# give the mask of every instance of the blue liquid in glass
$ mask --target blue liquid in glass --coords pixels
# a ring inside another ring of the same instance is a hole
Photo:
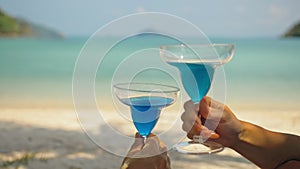
[[[192,62],[193,63],[177,62],[169,62],[167,63],[176,67],[180,70],[181,74],[181,80],[186,92],[187,92],[190,97],[194,103],[198,103],[207,93],[208,92],[211,85],[211,80],[212,82],[214,72],[214,68],[212,65],[200,63],[196,63]]]
[[[173,103],[174,100],[170,98],[161,97],[153,96],[143,96],[141,97],[135,97],[121,100],[124,104],[129,105],[131,109],[131,113],[134,124],[136,128],[141,136],[145,137],[149,135],[156,124],[157,122],[162,108],[168,106]]]

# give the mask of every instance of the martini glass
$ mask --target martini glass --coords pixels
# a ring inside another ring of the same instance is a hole
[[[131,116],[133,120],[134,125],[138,132],[145,140],[155,126],[159,118],[162,108],[169,106],[175,102],[178,96],[179,92],[179,88],[167,85],[147,83],[121,83],[114,85],[114,91],[118,99],[124,104],[129,106],[131,111]]]
[[[230,44],[209,44],[189,45],[185,45],[184,44],[180,45],[160,46],[160,54],[163,60],[169,64],[177,68],[180,72],[181,77],[181,81],[185,90],[191,99],[195,103],[193,104],[198,104],[202,99],[208,92],[210,88],[214,74],[216,68],[228,62],[232,59],[234,52],[234,45]],[[182,142],[173,147],[179,152],[189,154],[207,154],[221,151],[223,150],[223,146],[217,143],[209,141],[203,137],[201,136],[194,136],[192,141]]]

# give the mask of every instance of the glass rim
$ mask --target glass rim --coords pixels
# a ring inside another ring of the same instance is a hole
[[[120,90],[124,90],[138,92],[143,92],[160,93],[170,93],[179,92],[180,90],[179,88],[174,86],[162,84],[154,83],[146,83],[134,82],[132,83],[118,83],[113,85],[113,87]],[[167,88],[169,88],[169,90],[165,90],[161,89],[159,91],[148,89],[135,89],[128,87],[131,85],[137,85],[154,86],[161,86]]]
[[[234,47],[236,45],[229,43],[214,43],[210,44],[208,43],[206,44],[184,44],[168,45],[164,45],[160,46],[160,49],[174,48],[183,47],[187,47],[191,48],[196,47],[226,47],[226,46],[230,47]]]
[[[168,62],[180,62],[184,61],[186,63],[199,63],[199,58],[201,61],[201,63],[203,63],[215,65],[222,65],[230,61],[233,57],[233,55],[235,51],[235,45],[230,43],[220,43],[208,44],[210,43],[204,44],[182,44],[168,45],[164,45],[160,46],[160,55],[162,59]],[[192,50],[196,57],[198,58],[194,58],[186,57],[181,53],[179,52],[186,52],[184,51],[180,51],[180,49],[186,50],[184,49]],[[206,50],[211,50],[215,52],[215,56],[208,58],[207,56],[203,57],[202,57],[201,53],[200,53],[203,48],[204,52]]]

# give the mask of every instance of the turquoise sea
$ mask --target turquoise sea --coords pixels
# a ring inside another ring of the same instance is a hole
[[[61,40],[33,39],[0,39],[0,107],[4,108],[17,107],[21,108],[34,107],[65,107],[72,106],[72,77],[75,64],[79,53],[88,38],[84,37],[80,38],[69,38]],[[300,96],[300,39],[261,38],[243,39],[234,39],[216,38],[211,40],[214,43],[231,43],[235,44],[236,52],[232,61],[225,66],[225,71],[227,79],[227,103],[236,106],[253,106],[267,108],[273,107],[280,108],[291,108],[299,110]],[[96,80],[101,82],[101,78]],[[105,43],[106,39],[101,42]],[[138,45],[134,43],[131,45]],[[121,55],[122,51],[118,53]]]

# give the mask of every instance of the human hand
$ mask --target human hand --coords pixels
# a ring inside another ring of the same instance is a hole
[[[144,138],[142,138],[137,132],[135,136],[135,141],[132,146],[127,155],[124,159],[122,164],[121,169],[142,169],[140,168],[147,169],[170,169],[170,160],[167,153],[167,149],[165,144],[161,141],[159,139],[156,135],[152,134],[150,134],[147,138],[145,144],[144,142]]]
[[[210,97],[205,96],[200,102],[199,104],[195,104],[191,101],[187,101],[184,105],[185,112],[182,114],[182,118],[183,124],[182,126],[183,130],[187,132],[187,136],[192,140],[194,135],[200,135],[204,138],[208,139],[221,144],[226,147],[231,147],[235,145],[238,141],[239,133],[241,133],[242,127],[242,121],[238,120],[229,107],[223,104],[211,99]]]

